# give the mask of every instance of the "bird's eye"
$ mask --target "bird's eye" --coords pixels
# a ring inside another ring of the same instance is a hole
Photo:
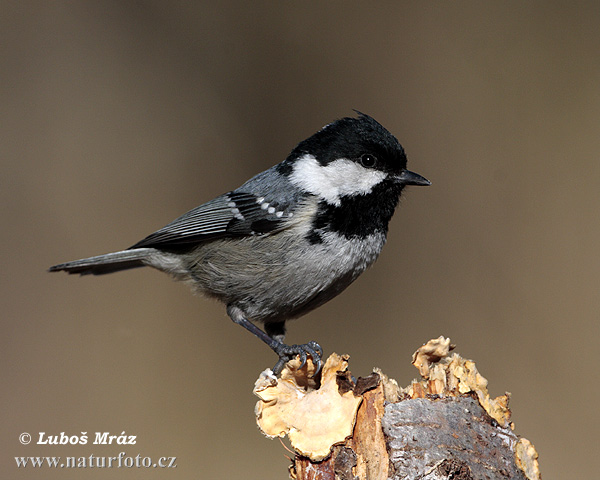
[[[363,154],[360,158],[360,162],[362,166],[369,168],[375,166],[377,160],[375,156],[371,154]]]

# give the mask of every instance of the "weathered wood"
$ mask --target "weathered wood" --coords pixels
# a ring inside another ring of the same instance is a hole
[[[441,337],[427,343],[414,354],[413,362],[423,376],[422,380],[412,382],[407,388],[399,388],[397,383],[378,371],[354,382],[347,367],[347,357],[331,356],[322,378],[327,394],[314,395],[322,388],[313,378],[308,383],[301,373],[291,370],[283,375],[281,381],[269,377],[268,389],[264,381],[256,383],[264,400],[257,405],[261,429],[261,414],[268,418],[273,415],[290,420],[278,435],[293,431],[301,436],[302,453],[297,453],[290,470],[291,479],[303,480],[541,480],[536,452],[532,443],[514,434],[508,407],[509,394],[494,398],[489,397],[486,379],[478,373],[474,363],[450,352],[453,347],[448,340]],[[342,431],[348,427],[349,421],[353,432],[342,441],[335,441],[328,455],[323,454],[322,440],[328,432],[323,432],[322,425]],[[361,400],[354,416],[335,416],[341,397],[349,401],[349,394]],[[304,418],[294,418],[294,412],[325,419],[336,418],[334,422],[319,421],[310,427]],[[310,439],[314,436],[317,447],[312,448]],[[281,394],[282,407],[276,405]],[[277,413],[284,407],[285,415]],[[297,390],[292,385],[299,380]],[[289,438],[294,448],[293,436]]]

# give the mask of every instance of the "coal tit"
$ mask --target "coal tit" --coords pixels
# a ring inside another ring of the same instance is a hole
[[[189,284],[194,290],[223,302],[231,319],[244,327],[268,345],[280,357],[273,370],[277,375],[289,359],[299,354],[303,365],[309,354],[319,371],[321,364],[322,348],[315,342],[299,345],[284,345],[285,322],[309,312],[339,294],[376,260],[386,240],[388,226],[405,185],[431,185],[427,179],[406,169],[407,157],[399,141],[372,117],[358,112],[358,118],[348,117],[332,122],[310,137],[298,144],[284,161],[253,177],[240,187],[191,210],[126,250],[51,266],[50,271],[98,275],[144,266],[153,267]],[[264,331],[253,323],[263,322]]]

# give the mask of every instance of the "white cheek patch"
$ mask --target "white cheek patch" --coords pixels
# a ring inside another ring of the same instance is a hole
[[[374,186],[384,180],[388,175],[384,172],[365,168],[357,163],[347,159],[338,159],[323,167],[314,156],[307,154],[296,160],[293,170],[289,178],[292,183],[306,191],[323,199],[332,205],[339,205],[341,197],[346,195],[367,194],[371,192]]]

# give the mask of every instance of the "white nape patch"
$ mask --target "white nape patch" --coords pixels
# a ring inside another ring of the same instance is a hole
[[[307,154],[296,160],[293,170],[289,178],[292,183],[306,191],[323,199],[332,205],[339,205],[341,197],[347,195],[366,194],[371,192],[372,188],[388,176],[385,172],[366,168],[353,161],[343,158],[335,160],[326,166],[321,165],[314,156]]]

